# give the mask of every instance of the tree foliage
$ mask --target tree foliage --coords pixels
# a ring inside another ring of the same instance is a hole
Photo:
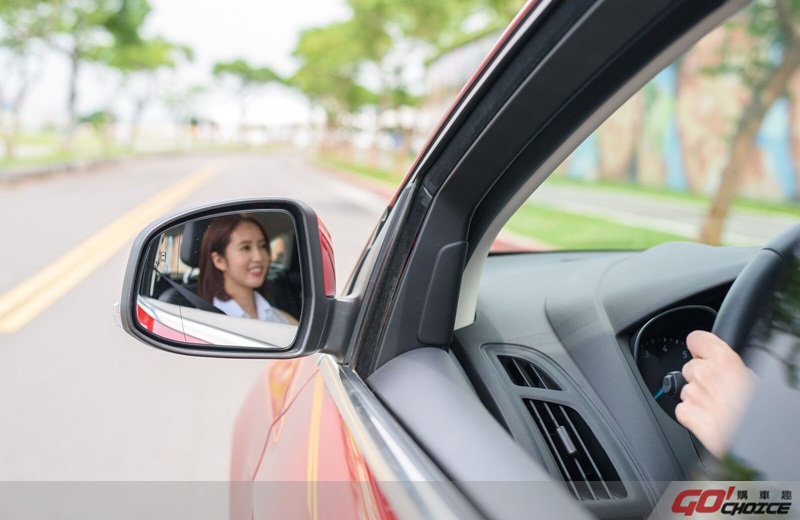
[[[302,32],[293,54],[302,64],[288,83],[303,93],[314,103],[324,109],[331,123],[335,126],[340,125],[343,116],[356,111],[366,105],[376,103],[377,95],[357,81],[364,51],[364,42],[358,39],[358,29],[353,21],[346,21],[319,28],[310,29]]]
[[[233,80],[239,93],[246,94],[250,93],[270,83],[278,83],[282,82],[280,76],[271,69],[267,67],[254,67],[242,59],[237,59],[232,61],[216,63],[213,68],[212,73],[216,78]]]
[[[384,110],[416,105],[419,98],[413,93],[416,85],[408,85],[408,69],[422,66],[421,61],[437,53],[468,33],[478,30],[485,30],[487,25],[503,27],[520,6],[520,2],[505,0],[347,0],[352,16],[346,20],[307,30],[301,34],[293,53],[301,64],[289,83],[306,95],[316,105],[324,109],[332,126],[340,126],[344,118],[368,105],[374,106],[378,115]],[[477,28],[471,27],[468,21],[478,20]]]
[[[148,0],[59,0],[56,4],[55,14],[56,18],[55,30],[58,34],[56,47],[69,55],[78,56],[80,60],[102,60],[102,50],[111,45],[133,45],[140,41],[139,31],[150,10],[150,6]]]
[[[140,39],[135,43],[107,46],[99,50],[98,59],[102,63],[127,74],[141,72],[148,72],[163,68],[173,68],[183,61],[191,61],[195,55],[190,47],[170,42],[160,37],[150,39]]]
[[[113,36],[115,45],[119,47],[136,47],[145,43],[140,34],[140,30],[151,11],[151,6],[147,0],[121,0],[119,7],[110,14],[102,24],[105,29]]]
[[[53,12],[51,3],[44,0],[4,0],[0,5],[0,45],[5,51],[17,55],[22,55],[30,51],[31,44],[39,40],[46,40],[51,32],[53,20]]]

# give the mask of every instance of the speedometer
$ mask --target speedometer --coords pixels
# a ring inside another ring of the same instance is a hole
[[[713,309],[703,306],[686,306],[667,311],[653,318],[644,325],[637,334],[634,345],[634,356],[645,384],[652,397],[674,419],[674,411],[678,401],[668,396],[662,395],[661,389],[664,376],[673,371],[680,371],[685,363],[692,357],[686,345],[686,335],[695,330],[711,330],[716,314]]]

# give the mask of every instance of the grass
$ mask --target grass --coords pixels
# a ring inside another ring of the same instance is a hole
[[[374,169],[355,164],[348,163],[329,157],[323,157],[317,160],[322,165],[330,167],[334,169],[351,173],[374,180],[385,183],[388,185],[397,186],[403,178],[403,174],[399,174],[385,170]]]
[[[512,217],[505,226],[513,232],[519,235],[536,239],[561,249],[572,250],[593,250],[597,249],[610,250],[620,249],[625,250],[634,250],[645,249],[668,241],[686,241],[687,237],[664,232],[625,225],[607,221],[600,218],[593,218],[525,203]]]
[[[567,185],[571,187],[590,189],[594,191],[601,190],[635,194],[639,196],[651,197],[662,200],[672,200],[687,203],[693,203],[699,205],[708,205],[711,199],[708,195],[692,193],[678,192],[662,188],[640,186],[609,181],[584,181],[568,178],[558,175],[553,175],[545,182],[553,184]],[[761,201],[743,198],[739,198],[734,201],[733,207],[738,210],[753,211],[780,214],[790,216],[800,216],[800,202],[796,203],[786,202],[787,203]]]
[[[58,134],[53,132],[40,132],[42,133],[22,134],[18,137],[17,144],[20,145],[38,145],[57,146],[60,142],[60,138]]]

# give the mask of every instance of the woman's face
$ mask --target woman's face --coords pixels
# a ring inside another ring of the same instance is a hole
[[[212,261],[215,267],[223,273],[226,291],[230,292],[231,289],[256,289],[262,285],[267,274],[270,262],[270,257],[265,238],[258,226],[250,222],[243,222],[236,227],[232,233],[230,241],[225,250],[224,256],[213,251],[212,256]]]

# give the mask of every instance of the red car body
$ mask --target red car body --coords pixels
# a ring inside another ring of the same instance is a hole
[[[394,515],[359,447],[348,428],[317,366],[316,355],[295,360],[272,361],[262,378],[254,386],[236,423],[233,444],[231,518],[361,518],[394,519]],[[268,484],[261,487],[259,482]]]

